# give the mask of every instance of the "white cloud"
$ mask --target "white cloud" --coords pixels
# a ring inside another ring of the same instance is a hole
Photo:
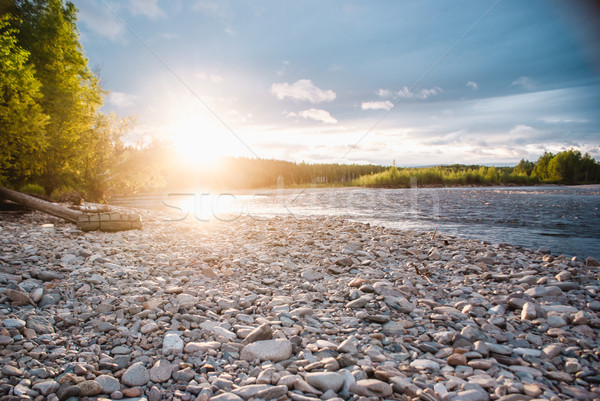
[[[379,89],[378,94],[381,97],[391,97],[393,96],[393,92],[391,90],[385,89]]]
[[[143,15],[151,19],[157,19],[162,18],[166,16],[164,12],[159,8],[158,4],[158,0],[129,0],[128,5],[130,12],[134,15]]]
[[[199,78],[205,80],[218,84],[224,81],[224,79],[221,75],[217,74],[210,74],[202,73],[203,72],[196,74]]]
[[[546,116],[544,117],[540,117],[539,120],[550,124],[571,123],[585,123],[590,121],[586,119],[564,116]]]
[[[531,78],[525,76],[521,76],[516,80],[512,82],[510,86],[521,86],[525,89],[527,90],[531,90],[535,89],[535,85]]]
[[[476,82],[472,81],[468,81],[466,85],[466,86],[470,87],[474,90],[477,90],[478,88],[478,84]]]
[[[109,93],[108,100],[112,105],[123,108],[133,106],[138,98],[137,96],[121,92],[115,92],[117,91]]]
[[[363,102],[361,105],[362,110],[386,110],[386,111],[391,109],[395,106],[394,105],[391,101],[374,101],[370,102]]]
[[[106,37],[113,41],[126,32],[126,27],[107,6],[101,5],[95,2],[81,1],[76,4],[79,11],[78,14],[78,19],[81,21],[91,30],[102,36]]]
[[[509,131],[509,134],[514,135],[530,135],[534,134],[539,131],[530,126],[526,125],[518,124],[520,125],[516,125],[513,129]]]
[[[333,118],[327,110],[311,108],[306,110],[301,111],[297,114],[302,117],[306,119],[310,119],[322,122],[326,124],[336,124],[338,121],[334,117]]]
[[[282,83],[273,83],[270,89],[270,93],[271,93],[281,100],[287,97],[300,100],[308,101],[315,104],[323,102],[332,102],[336,97],[335,91],[329,90],[323,90],[317,87],[308,79],[301,79],[292,84],[286,82]]]
[[[405,86],[398,91],[394,91],[387,89],[379,89],[378,94],[381,97],[386,98],[394,97],[392,98],[415,99],[426,99],[432,96],[437,95],[442,92],[442,89],[438,87],[429,88],[429,89],[426,88],[414,91]]]

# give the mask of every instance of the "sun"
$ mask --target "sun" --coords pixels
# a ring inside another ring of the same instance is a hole
[[[182,119],[173,124],[173,131],[172,138],[173,144],[182,162],[199,166],[213,166],[222,158],[228,155],[229,140],[227,132],[221,128],[213,124],[205,118],[200,116]]]

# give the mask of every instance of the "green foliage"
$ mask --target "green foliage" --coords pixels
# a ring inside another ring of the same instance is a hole
[[[72,3],[61,0],[12,0],[2,10],[0,22],[0,134],[3,146],[0,150],[0,184],[18,187],[25,182],[34,181],[42,184],[47,196],[60,190],[81,192],[89,199],[101,199],[108,188],[112,167],[118,166],[125,152],[120,139],[130,124],[130,120],[121,120],[113,115],[105,115],[100,112],[104,94],[95,75],[90,71],[80,43],[76,23],[76,9]]]
[[[19,191],[24,193],[31,194],[44,195],[45,193],[44,188],[41,186],[37,184],[28,184],[21,186],[19,189]]]
[[[76,24],[76,10],[73,4],[68,2],[64,6],[62,0],[22,0],[17,3],[18,13],[22,21],[19,38],[19,43],[31,53],[30,62],[36,67],[36,77],[41,83],[41,91],[43,95],[39,102],[42,109],[50,118],[46,127],[47,147],[40,157],[41,172],[40,178],[48,195],[61,184],[80,186],[85,178],[82,174],[90,143],[96,133],[94,129],[98,119],[98,111],[102,103],[102,94],[97,79],[89,69],[80,44]]]
[[[40,82],[35,78],[33,66],[27,64],[30,54],[19,45],[17,39],[18,30],[14,27],[20,22],[15,18],[7,13],[0,17],[0,141],[2,145],[0,149],[0,184],[14,186],[23,182],[38,172],[37,160],[40,154],[46,147],[47,143],[44,128],[48,119],[37,102],[41,99]]]
[[[460,165],[440,166],[429,168],[400,168],[392,167],[383,172],[362,176],[355,180],[353,184],[358,186],[371,187],[408,188],[416,183],[421,186],[510,185],[535,185],[541,183],[579,184],[600,182],[600,164],[586,153],[582,158],[580,151],[572,149],[555,155],[547,152],[538,159],[537,163],[521,160],[519,164],[513,168],[505,167],[468,166]]]

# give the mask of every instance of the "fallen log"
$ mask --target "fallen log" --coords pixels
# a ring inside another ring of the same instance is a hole
[[[0,198],[8,199],[30,209],[40,211],[63,219],[75,224],[83,231],[92,231],[97,230],[111,232],[142,228],[142,221],[139,215],[131,213],[108,212],[98,213],[84,213],[84,212],[67,208],[54,203],[45,201],[4,187],[0,187]]]

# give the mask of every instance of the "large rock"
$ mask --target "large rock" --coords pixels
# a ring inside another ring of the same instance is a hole
[[[262,361],[266,361],[279,362],[290,358],[292,354],[292,345],[290,341],[285,339],[278,339],[274,340],[267,340],[254,342],[245,346],[240,353],[241,359],[248,361],[258,359]]]
[[[126,385],[130,387],[142,386],[147,384],[150,379],[149,371],[141,362],[137,362],[132,365],[126,370],[121,378],[121,382]]]
[[[110,394],[116,391],[120,391],[120,385],[119,380],[111,376],[107,375],[101,375],[96,377],[95,381],[99,384],[102,390],[102,393],[106,394]]]
[[[252,330],[246,337],[243,342],[245,344],[249,344],[257,341],[268,340],[272,338],[272,331],[271,327],[269,323],[265,323]]]
[[[525,303],[522,310],[521,317],[522,320],[532,320],[536,318],[537,316],[537,312],[534,304],[530,302],[525,302]]]
[[[383,398],[392,395],[393,390],[391,385],[382,381],[374,379],[363,379],[365,380],[360,380],[350,386],[350,392],[363,396],[368,397],[376,397]]]
[[[43,334],[50,334],[55,333],[54,328],[50,322],[41,316],[37,316],[33,315],[27,319],[27,327],[34,330],[38,335]]]
[[[5,328],[9,328],[20,329],[25,327],[26,326],[26,322],[20,319],[12,318],[2,319],[2,324]]]
[[[317,389],[324,392],[331,390],[337,393],[341,388],[344,382],[343,378],[340,374],[332,372],[315,372],[313,373],[308,373],[305,378],[306,382]]]
[[[9,300],[11,300],[14,305],[28,305],[26,304],[34,305],[34,303],[28,294],[24,292],[12,289],[7,289],[5,294]]]
[[[33,389],[37,391],[44,396],[48,396],[48,395],[56,393],[60,387],[59,383],[54,380],[44,380],[33,385]]]
[[[198,298],[195,297],[189,294],[178,294],[176,300],[177,298],[177,303],[179,307],[189,308],[195,306],[198,302]]]
[[[162,383],[168,381],[171,377],[174,367],[168,360],[161,359],[155,363],[153,367],[149,371],[151,381],[155,383]]]
[[[101,385],[97,382],[93,380],[86,380],[76,385],[80,388],[80,395],[83,396],[89,397],[90,396],[94,396],[102,393],[103,391]]]

